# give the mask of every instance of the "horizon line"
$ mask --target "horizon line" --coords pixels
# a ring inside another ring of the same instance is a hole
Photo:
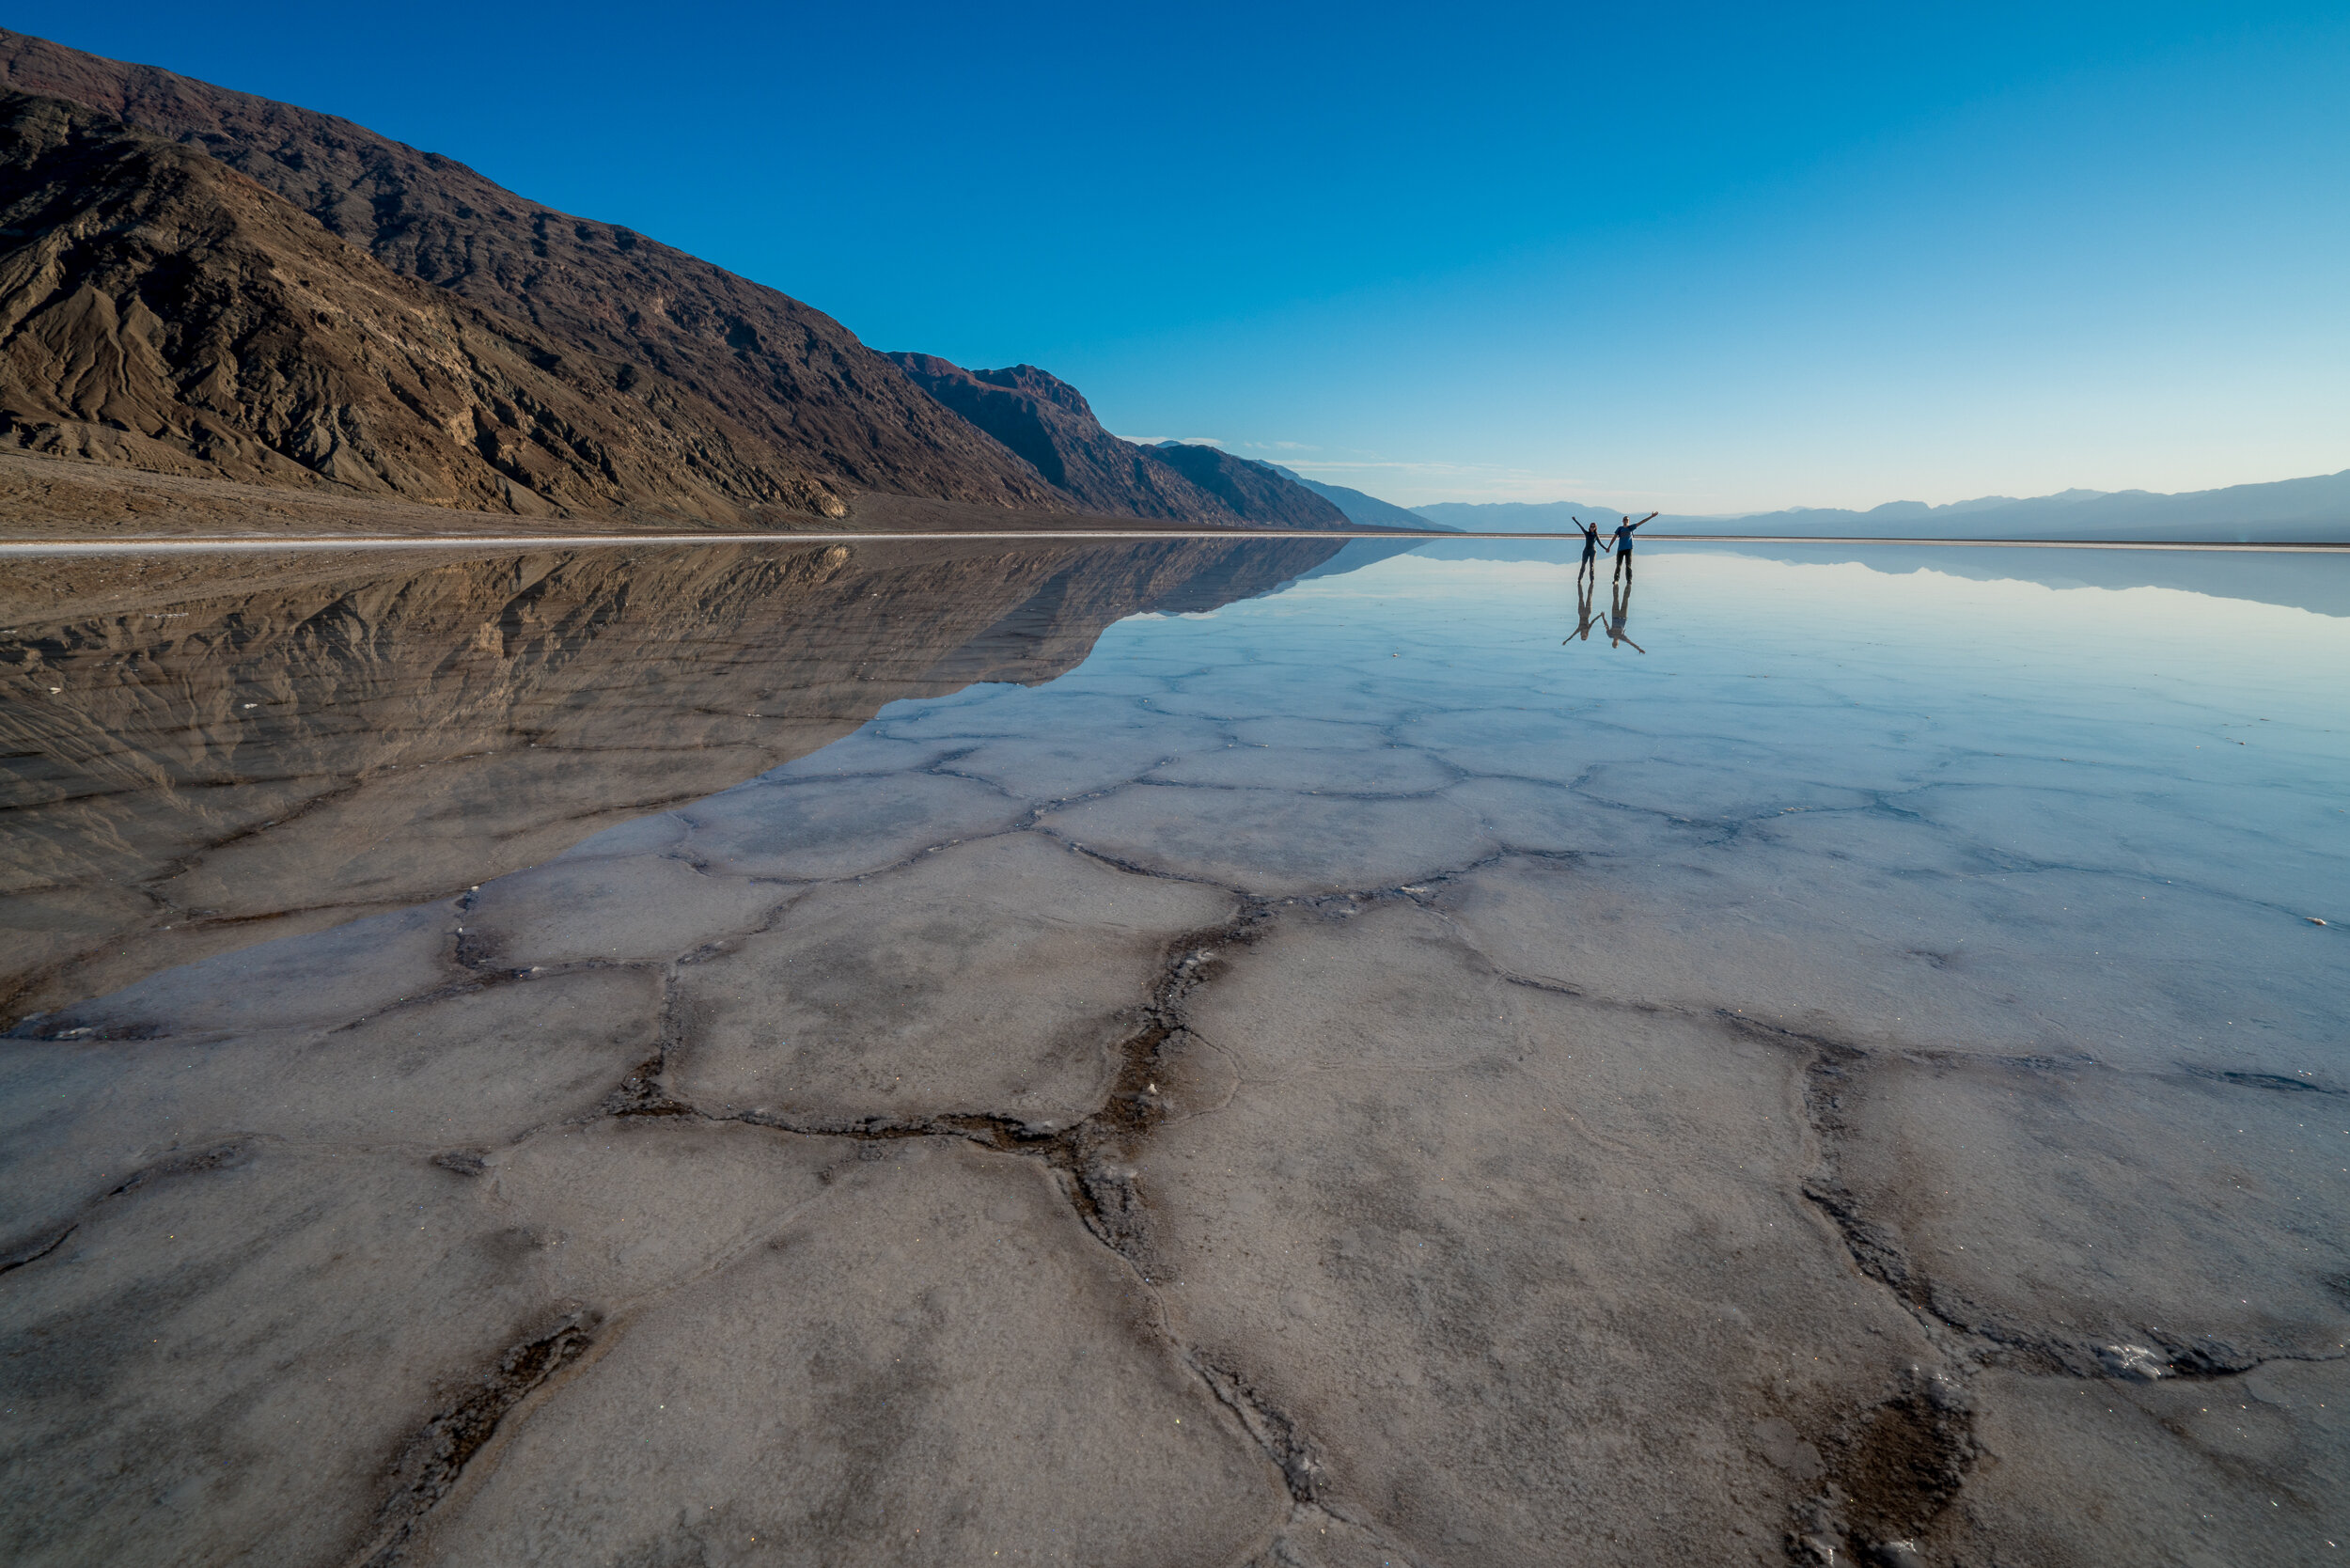
[[[156,536],[126,540],[0,540],[0,558],[156,554],[249,553],[333,550],[595,548],[646,545],[992,541],[1318,540],[1432,542],[1486,541],[1582,542],[1581,533],[1554,533],[1281,529],[1138,530],[988,530],[885,532],[854,531],[724,534],[628,534],[447,536],[295,536],[271,540],[250,536]],[[1751,544],[1860,545],[2264,553],[2350,554],[2350,541],[2108,541],[1656,534],[1641,541],[1646,547],[1667,542]]]

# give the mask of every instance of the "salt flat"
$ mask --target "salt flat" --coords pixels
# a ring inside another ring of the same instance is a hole
[[[1572,559],[1423,559],[1334,542],[720,546],[684,566],[580,554],[317,571],[285,587],[198,577],[125,599],[92,582],[12,611],[12,896],[43,913],[12,943],[4,1333],[16,1560],[1257,1563],[2313,1561],[2350,1528],[2350,1093],[2341,619],[2174,588],[2069,588],[1661,548],[1580,614]]]

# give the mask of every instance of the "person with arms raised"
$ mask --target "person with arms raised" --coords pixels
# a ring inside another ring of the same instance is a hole
[[[1636,523],[1625,517],[1622,518],[1619,526],[1614,530],[1612,542],[1617,557],[1616,575],[1628,578],[1632,572],[1633,536],[1636,530],[1659,514],[1653,511]]]

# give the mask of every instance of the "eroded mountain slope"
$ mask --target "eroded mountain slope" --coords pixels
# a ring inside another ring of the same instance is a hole
[[[530,324],[571,353],[606,360],[617,389],[634,393],[677,431],[726,446],[745,472],[793,476],[793,493],[822,510],[823,493],[860,489],[1055,510],[1067,505],[1019,459],[923,394],[842,326],[805,304],[624,228],[567,215],[507,191],[461,164],[394,142],[348,121],[142,66],[104,59],[20,34],[0,32],[0,85],[88,105],[208,155],[283,197],[389,268]],[[740,506],[772,500],[756,482],[722,492]]]
[[[622,367],[584,354],[544,333],[388,271],[279,198],[215,161],[64,100],[0,95],[0,418],[20,446],[156,471],[296,486],[327,486],[447,507],[519,513],[631,513],[733,520],[762,507],[841,511],[840,500],[793,469],[763,464],[713,430],[691,430],[619,386]]]

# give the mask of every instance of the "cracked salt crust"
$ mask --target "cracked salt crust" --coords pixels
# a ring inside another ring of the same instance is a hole
[[[4,1521],[16,1560],[251,1553],[274,1560],[573,1561],[583,1551],[726,1562],[761,1546],[844,1561],[950,1561],[1032,1542],[1043,1561],[1296,1563],[1733,1560],[2148,1560],[2201,1538],[2236,1563],[2311,1560],[2346,1494],[2340,1202],[2342,1077],[2323,1051],[2338,989],[2261,888],[2322,870],[2341,836],[2277,856],[2326,743],[2287,729],[2253,791],[2144,767],[2110,810],[2063,808],[1966,732],[2000,715],[1846,674],[1853,702],[1723,703],[1701,664],[1625,692],[1521,660],[1512,630],[1547,604],[1539,572],[1516,599],[1492,585],[1452,675],[1362,673],[1337,597],[1118,631],[1069,688],[990,686],[885,709],[853,739],[737,789],[607,829],[532,871],[459,880],[460,899],[205,958],[53,1010],[18,1030],[5,1278],[18,1465],[42,1509]],[[111,1489],[98,1453],[131,1456],[140,1491]]]

